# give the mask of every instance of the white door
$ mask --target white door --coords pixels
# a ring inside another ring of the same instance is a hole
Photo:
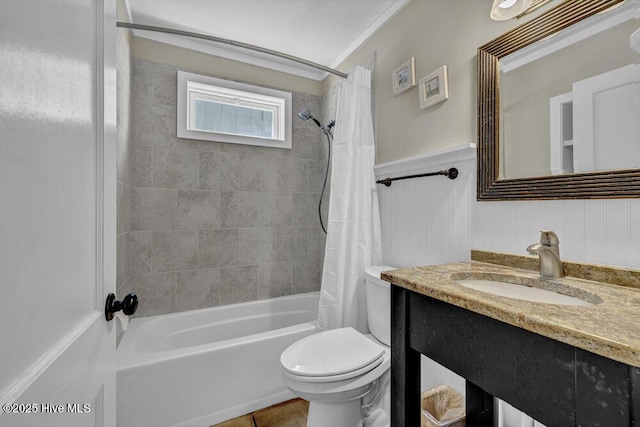
[[[640,166],[640,129],[638,122],[640,107],[638,100],[640,96],[640,65],[632,64],[573,83],[574,172],[581,172],[623,169],[634,169]]]
[[[115,426],[115,337],[113,322],[106,322],[103,311],[107,293],[114,292],[115,278],[115,0],[1,0],[0,5],[0,403],[0,426]]]

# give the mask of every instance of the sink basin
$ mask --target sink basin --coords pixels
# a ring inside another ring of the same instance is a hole
[[[591,306],[602,301],[596,296],[565,284],[543,279],[535,279],[523,277],[502,275],[464,274],[456,274],[451,277],[455,282],[465,287],[492,294],[515,299],[539,303],[579,306]]]

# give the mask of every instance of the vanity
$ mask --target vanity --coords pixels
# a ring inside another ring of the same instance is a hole
[[[466,418],[468,426],[495,426],[494,397],[500,398],[548,427],[565,426],[592,426],[611,427],[640,425],[640,271],[571,263],[554,264],[548,255],[543,270],[564,272],[567,277],[541,280],[536,257],[518,257],[502,263],[507,257],[488,255],[473,257],[472,261],[382,272],[382,279],[392,283],[391,386],[391,426],[420,426],[420,355],[424,355],[466,379]],[[640,136],[636,126],[640,103],[625,108],[624,96],[640,97],[639,24],[640,0],[567,0],[477,49],[477,150],[477,202],[640,198]],[[565,305],[553,300],[543,302],[487,292],[492,286],[516,289],[516,295],[528,287],[554,292],[586,303]],[[608,112],[616,119],[631,111],[628,122],[611,122],[608,115],[593,115],[593,111]],[[466,287],[466,280],[490,282],[488,288]],[[609,98],[593,95],[607,92]],[[587,58],[575,56],[588,51]],[[536,252],[538,244],[526,249]],[[604,49],[596,54],[595,45]],[[615,92],[624,85],[624,93]]]
[[[493,397],[498,397],[548,426],[630,426],[640,422],[640,321],[640,289],[567,277],[559,279],[540,279],[537,272],[474,261],[390,271],[382,274],[382,278],[392,283],[392,370],[392,427],[420,426],[420,354],[424,355],[465,378],[467,426],[493,426],[495,419]],[[467,279],[481,279],[507,283],[511,286],[544,288],[585,301],[588,305],[562,305],[520,300],[469,288],[459,283]]]

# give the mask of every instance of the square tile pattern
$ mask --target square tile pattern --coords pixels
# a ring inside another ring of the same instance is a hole
[[[305,427],[307,423],[307,417],[309,405],[307,401],[300,399],[295,399],[265,408],[243,416],[216,425],[211,427]]]
[[[326,241],[317,219],[317,208],[327,155],[322,133],[312,124],[295,119],[292,124],[292,149],[288,150],[176,138],[176,85],[177,67],[122,55],[129,52],[127,38],[120,38],[118,65],[118,203],[117,280],[118,294],[135,292],[139,298],[138,317],[190,310],[319,290]],[[324,97],[293,91],[292,96],[294,112],[305,106],[322,115]],[[327,217],[328,197],[323,200],[323,217]]]

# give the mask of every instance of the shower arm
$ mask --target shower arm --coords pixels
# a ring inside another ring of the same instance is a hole
[[[163,27],[138,24],[116,21],[116,27],[164,33],[206,40],[238,47],[258,52],[267,54],[295,62],[333,74],[346,79],[348,75],[332,68],[291,55],[254,45],[237,41],[208,35],[180,30]]]

